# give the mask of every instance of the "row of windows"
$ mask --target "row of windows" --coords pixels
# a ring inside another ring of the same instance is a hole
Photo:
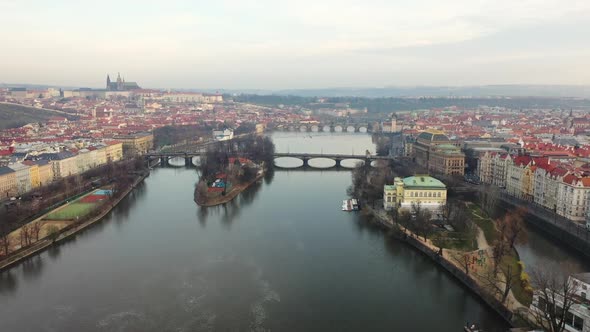
[[[565,315],[565,323],[570,326],[579,331],[582,331],[584,327],[584,320],[580,317],[568,311]],[[554,304],[549,303],[543,298],[539,296],[538,303],[538,308],[544,312],[553,311],[559,316],[562,317],[563,308],[558,306],[555,308]]]
[[[440,192],[435,193],[431,192],[426,193],[420,192],[415,193],[411,191],[409,197],[442,197],[442,193]]]

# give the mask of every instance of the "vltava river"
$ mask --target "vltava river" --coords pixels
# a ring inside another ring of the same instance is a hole
[[[455,280],[419,253],[403,244],[387,238],[382,232],[366,225],[357,214],[339,211],[350,182],[350,173],[346,171],[276,171],[273,177],[241,194],[236,200],[224,206],[204,209],[193,203],[194,185],[198,177],[197,170],[181,168],[156,168],[150,176],[102,222],[65,243],[0,274],[0,331],[356,331],[461,331],[466,320],[478,322],[488,331],[504,331],[506,326],[501,319]],[[304,137],[302,133],[278,133],[275,142],[279,150],[324,149],[324,153],[347,153],[354,148],[357,154],[374,148],[368,135],[334,134],[314,134],[314,138]]]

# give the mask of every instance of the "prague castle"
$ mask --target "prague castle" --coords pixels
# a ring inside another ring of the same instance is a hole
[[[120,73],[118,73],[116,82],[111,81],[110,77],[107,73],[106,86],[106,90],[109,91],[128,91],[132,90],[141,89],[136,82],[126,82],[124,78],[121,78]]]

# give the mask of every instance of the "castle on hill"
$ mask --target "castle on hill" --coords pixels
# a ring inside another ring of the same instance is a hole
[[[111,81],[110,77],[107,73],[106,86],[106,90],[109,91],[128,91],[137,89],[141,89],[136,82],[126,82],[124,78],[121,78],[120,73],[118,73],[116,81]]]

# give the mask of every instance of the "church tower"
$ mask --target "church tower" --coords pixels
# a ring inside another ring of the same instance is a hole
[[[116,90],[121,91],[123,90],[123,82],[121,78],[120,73],[118,73],[117,80],[117,86]]]
[[[106,90],[110,90],[111,89],[110,85],[111,87],[111,82],[109,74],[107,74],[106,85]]]

